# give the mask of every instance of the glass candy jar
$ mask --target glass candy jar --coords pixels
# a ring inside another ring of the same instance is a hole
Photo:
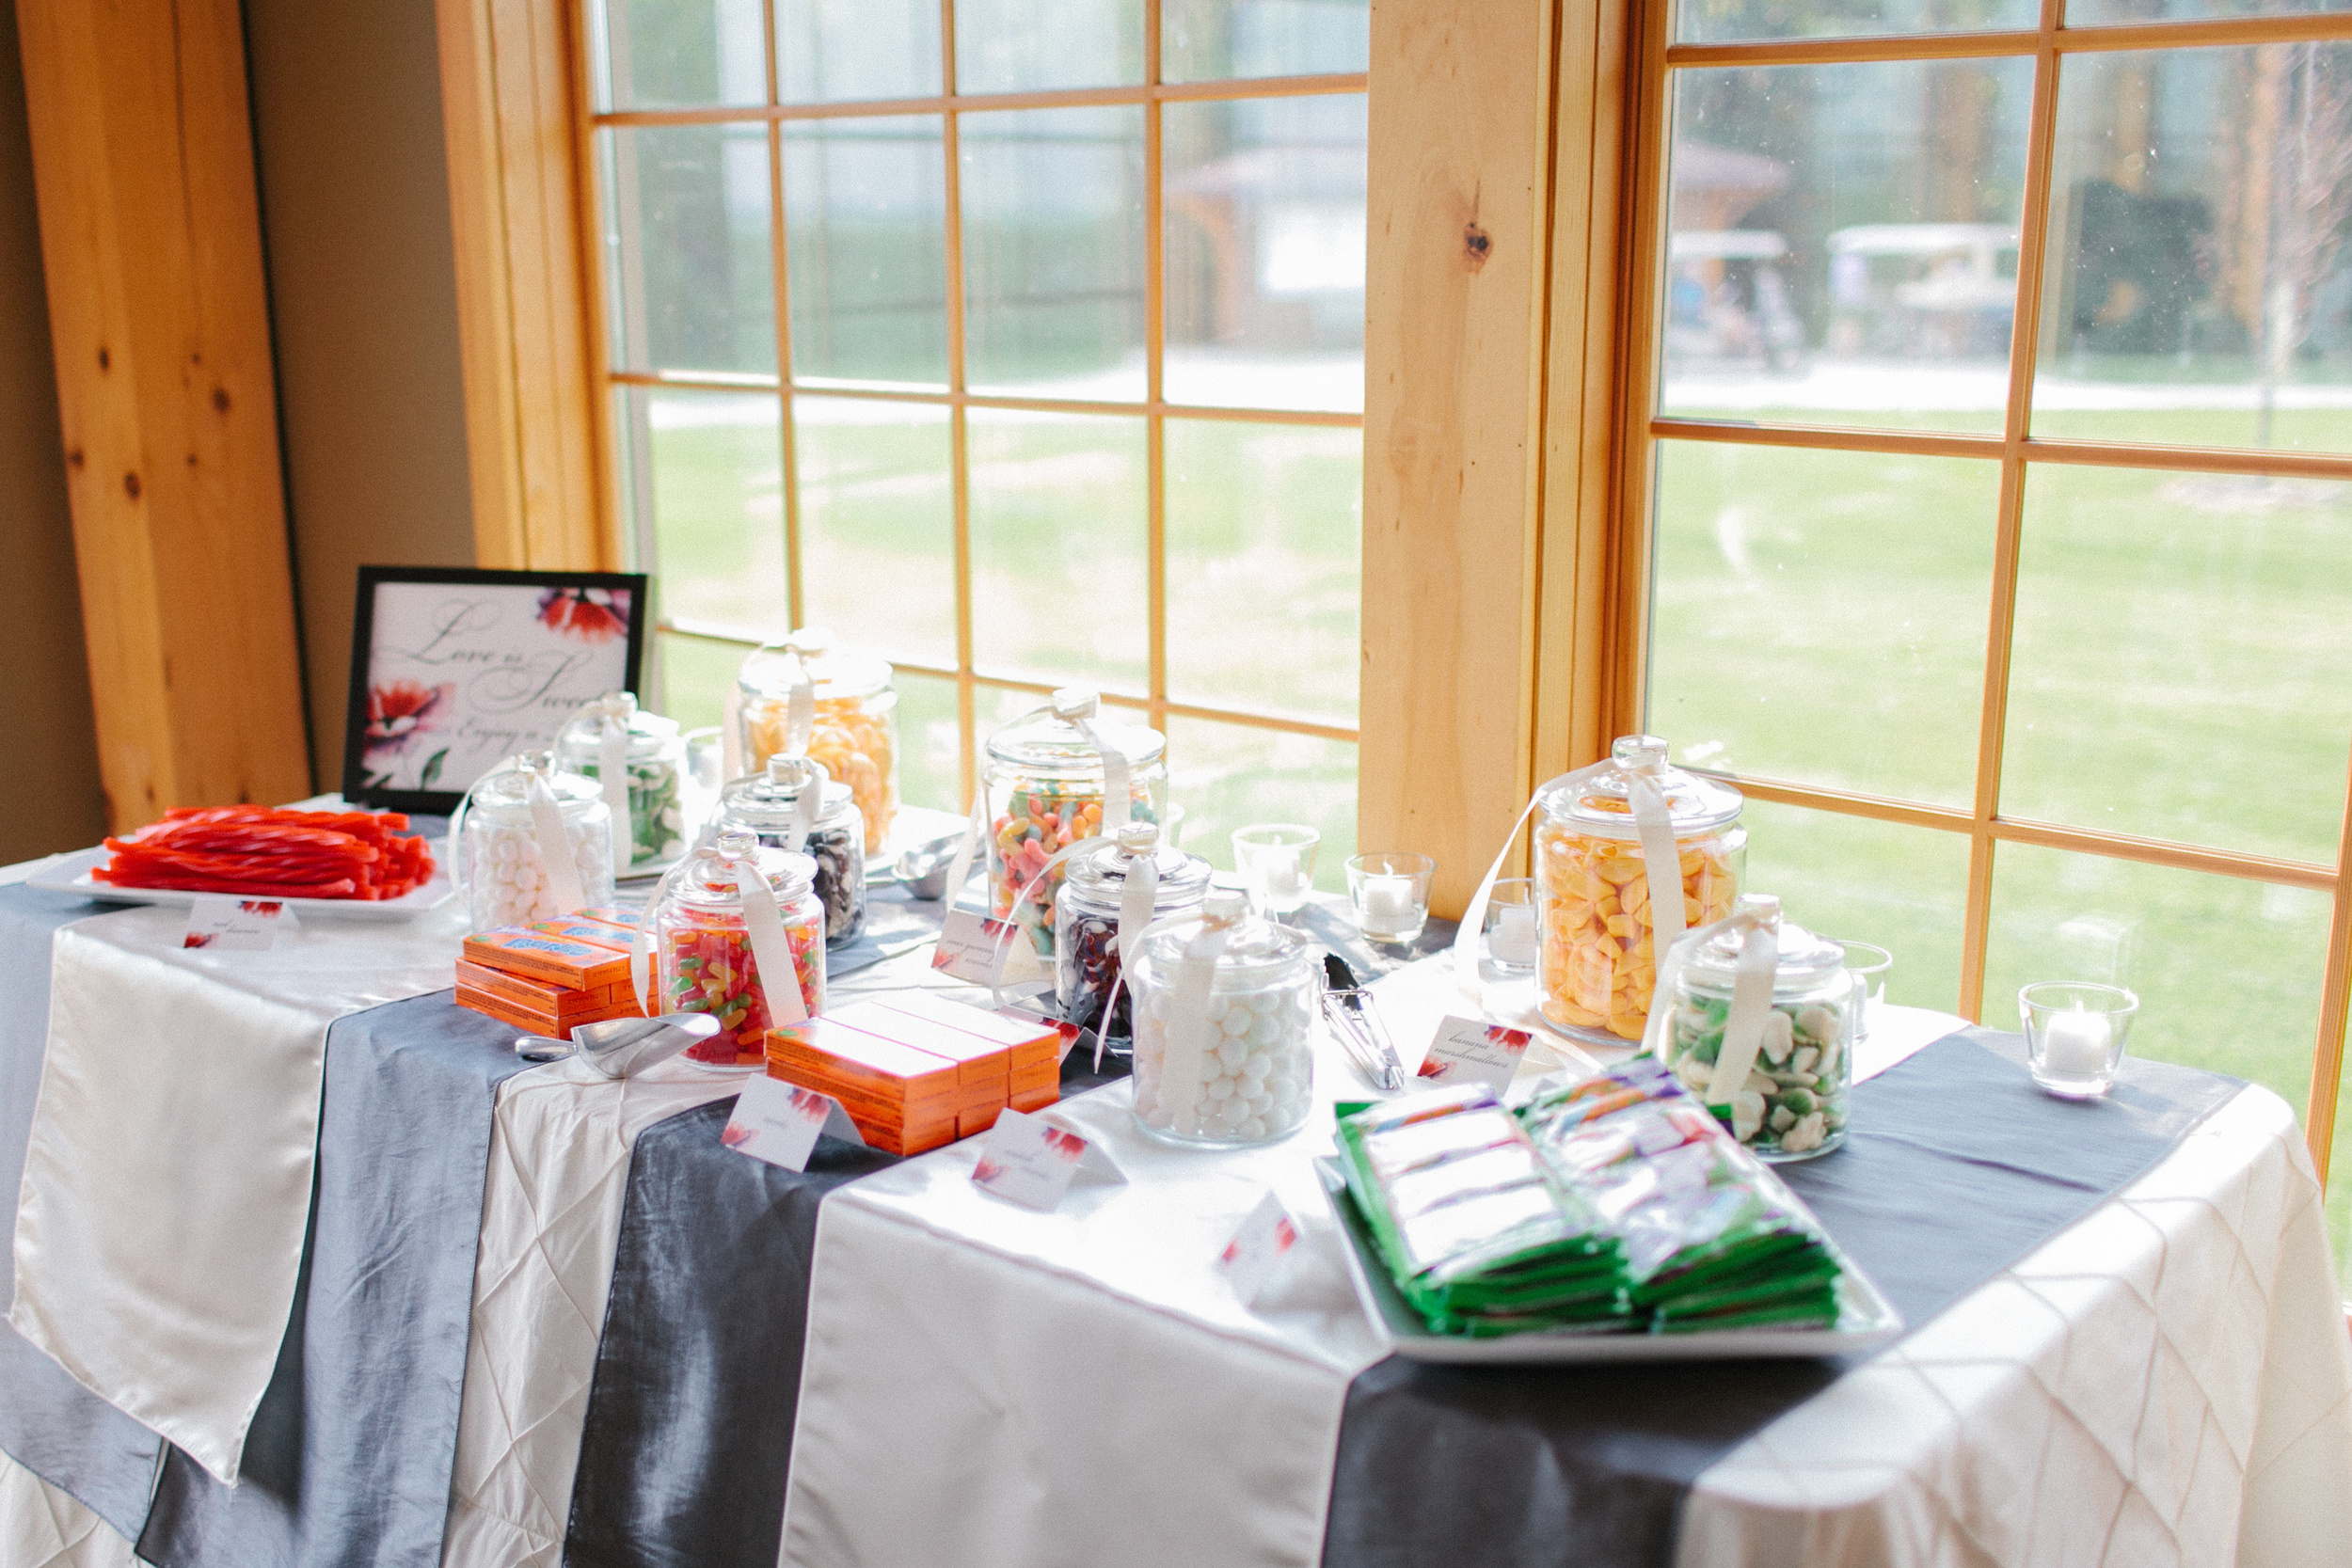
[[[615,833],[616,875],[665,867],[685,852],[687,833],[682,783],[686,746],[675,720],[639,710],[633,695],[619,690],[597,700],[564,727],[557,739],[557,760],[565,769],[603,782],[603,760],[609,750],[618,752],[628,839],[624,858],[619,834]],[[609,808],[614,804],[614,789],[604,791]]]
[[[1635,777],[1645,779],[1665,798],[1679,864],[1685,930],[1730,913],[1744,863],[1745,832],[1738,824],[1743,799],[1727,785],[1666,766],[1667,742],[1651,736],[1619,737],[1609,759],[1564,776],[1538,791],[1535,868],[1539,940],[1538,971],[1542,1011],[1552,1023],[1587,1043],[1619,1045],[1643,1038],[1654,988],[1657,962],[1646,863],[1632,804]]]
[[[611,816],[599,784],[580,774],[557,769],[550,751],[519,753],[478,779],[452,818],[449,835],[452,873],[467,895],[472,929],[478,932],[569,916],[583,909],[611,905],[614,889]],[[559,856],[552,868],[542,855]]]
[[[761,979],[738,878],[756,868],[771,891],[805,1015],[822,1011],[826,980],[823,913],[814,892],[814,865],[806,857],[762,846],[752,832],[739,828],[721,831],[714,845],[696,849],[668,874],[644,917],[643,927],[654,936],[659,1012],[707,1012],[719,1018],[720,1031],[684,1053],[687,1058],[716,1069],[763,1062],[766,1033],[776,1021]]]
[[[866,853],[880,853],[893,822],[898,800],[897,697],[891,666],[879,657],[834,648],[828,632],[804,627],[780,643],[761,647],[747,657],[739,674],[740,753],[745,773],[757,774],[771,755],[789,751],[790,697],[804,670],[813,690],[814,722],[805,753],[825,766],[832,778],[849,787],[863,816]]]
[[[1269,1143],[1294,1132],[1307,1117],[1311,1086],[1311,1021],[1316,986],[1311,946],[1303,934],[1248,913],[1247,899],[1236,892],[1209,893],[1199,914],[1184,917],[1138,945],[1129,981],[1135,992],[1134,1113],[1140,1127],[1162,1141],[1207,1148]],[[1187,1018],[1186,969],[1212,962],[1205,997],[1189,997],[1199,1015]],[[1214,959],[1187,956],[1217,931],[1226,939]]]
[[[1738,1140],[1770,1162],[1807,1159],[1836,1148],[1845,1140],[1861,990],[1840,945],[1780,919],[1778,898],[1753,895],[1739,899],[1740,911],[1777,936],[1772,998],[1759,1038],[1749,1043],[1727,1037],[1738,964],[1748,931],[1735,924],[1690,948],[1674,978],[1672,999],[1653,1019],[1645,1047],[1674,1071],[1682,1084],[1725,1118]]]
[[[1117,835],[1117,842],[1068,862],[1069,874],[1057,899],[1056,927],[1057,995],[1064,1021],[1084,1029],[1097,1029],[1105,1039],[1131,1037],[1132,999],[1123,987],[1106,1020],[1103,1012],[1120,972],[1118,928],[1129,878],[1137,861],[1150,860],[1158,876],[1148,921],[1172,917],[1201,905],[1213,872],[1207,860],[1160,846],[1156,823],[1132,823]]]
[[[1166,815],[1167,786],[1164,736],[1148,727],[1096,725],[1099,700],[1092,691],[1070,689],[1055,693],[1054,702],[1000,729],[988,742],[984,779],[991,832],[987,851],[991,911],[996,918],[1014,918],[1027,932],[1039,954],[1054,954],[1056,899],[1065,867],[1044,868],[1054,852],[1103,832],[1104,771],[1102,754],[1078,725],[1083,721],[1123,758],[1129,771],[1129,820],[1160,823]]]
[[[865,824],[849,786],[831,781],[823,766],[806,757],[771,756],[763,769],[723,786],[713,820],[719,831],[739,827],[753,832],[763,846],[794,851],[793,834],[804,794],[816,790],[815,819],[796,849],[815,863],[814,892],[825,913],[827,945],[838,948],[857,939],[866,923]]]

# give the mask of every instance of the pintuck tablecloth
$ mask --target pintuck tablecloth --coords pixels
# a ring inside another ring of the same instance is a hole
[[[339,1016],[447,986],[463,923],[449,911],[407,925],[367,927],[320,920],[266,953],[183,949],[185,911],[153,907],[95,917],[60,929],[54,941],[49,1033],[14,1228],[15,1291],[8,1323],[93,1392],[185,1450],[222,1481],[235,1480],[246,1430],[277,1359],[293,1304],[309,1215],[326,1027]]]

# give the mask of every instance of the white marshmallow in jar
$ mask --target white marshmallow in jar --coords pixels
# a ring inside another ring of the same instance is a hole
[[[1134,1113],[1142,1130],[1161,1141],[1210,1148],[1269,1143],[1293,1133],[1305,1121],[1311,1099],[1312,1063],[1311,1034],[1315,989],[1310,943],[1301,933],[1249,914],[1243,894],[1212,892],[1197,912],[1154,923],[1138,944],[1127,979],[1134,991]]]
[[[477,781],[451,822],[453,873],[467,895],[471,928],[477,932],[565,917],[580,910],[611,905],[614,891],[611,814],[597,781],[558,768],[549,751],[520,752]]]

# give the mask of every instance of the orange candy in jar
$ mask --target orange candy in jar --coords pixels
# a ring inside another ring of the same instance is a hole
[[[890,664],[881,658],[833,648],[830,634],[813,626],[797,631],[781,643],[763,646],[747,657],[739,673],[741,763],[746,776],[761,772],[770,757],[789,751],[790,695],[803,667],[811,682],[814,698],[814,723],[805,754],[824,766],[831,779],[848,785],[864,818],[866,854],[881,853],[898,806],[896,694]]]
[[[1638,1043],[1644,1036],[1660,958],[1650,880],[1633,805],[1634,777],[1645,778],[1664,799],[1677,850],[1684,930],[1722,919],[1731,912],[1743,869],[1746,833],[1738,824],[1742,798],[1730,786],[1666,766],[1667,743],[1652,736],[1618,738],[1610,759],[1562,777],[1540,792],[1535,861],[1540,937],[1538,974],[1543,1014],[1567,1033],[1595,1044]]]

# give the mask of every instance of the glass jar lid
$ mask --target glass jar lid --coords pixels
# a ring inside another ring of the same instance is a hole
[[[705,909],[740,909],[740,894],[735,879],[738,867],[755,863],[773,892],[779,905],[787,905],[808,895],[814,887],[817,867],[813,858],[760,845],[751,830],[732,827],[720,831],[715,843],[696,849],[669,875],[663,895]]]
[[[528,820],[531,784],[534,778],[546,781],[564,816],[574,819],[604,801],[600,784],[595,780],[579,773],[558,769],[552,752],[542,750],[517,753],[479,779],[469,791],[466,802],[469,813],[488,812],[494,820]]]
[[[1845,967],[1845,951],[1839,944],[1778,917],[1779,898],[1769,895],[1742,895],[1738,907],[1742,911],[1755,911],[1765,915],[1778,936],[1774,995],[1787,996],[1809,992]],[[1696,947],[1685,961],[1683,976],[1692,987],[1727,997],[1731,993],[1746,932],[1735,927],[1724,929]]]
[[[1216,889],[1209,892],[1198,912],[1179,917],[1166,929],[1143,942],[1136,957],[1164,979],[1183,958],[1185,947],[1212,922],[1229,927],[1226,945],[1216,960],[1215,989],[1234,990],[1272,983],[1309,964],[1311,943],[1304,933],[1248,913],[1247,897],[1235,890]]]
[[[1678,838],[1725,825],[1739,817],[1744,801],[1738,791],[1722,783],[1667,766],[1668,743],[1659,736],[1643,735],[1618,737],[1610,758],[1565,775],[1538,791],[1537,800],[1548,820],[1569,822],[1579,832],[1629,841],[1640,837],[1630,807],[1631,778],[1638,774],[1651,779],[1667,800],[1674,832]]]
[[[1150,823],[1133,823],[1120,832],[1118,843],[1103,846],[1069,863],[1064,895],[1077,895],[1095,905],[1117,907],[1121,897],[1132,861],[1149,856],[1156,867],[1158,878],[1153,906],[1155,911],[1173,911],[1200,901],[1214,873],[1209,863],[1200,857],[1158,845],[1158,827]]]
[[[746,657],[739,674],[739,684],[745,696],[787,702],[797,674],[796,664],[804,665],[818,699],[845,699],[873,696],[892,688],[892,668],[882,657],[834,646],[831,633],[820,627],[803,628],[778,642],[764,645]]]
[[[1148,764],[1163,756],[1166,738],[1158,732],[1143,726],[1099,722],[1100,697],[1089,689],[1072,688],[1056,691],[1052,705],[997,731],[987,742],[990,757],[1029,772],[1066,777],[1101,776],[1101,755],[1075,724],[1077,720],[1087,720],[1106,747],[1115,747],[1132,768]]]
[[[625,690],[608,693],[586,705],[558,735],[558,751],[568,760],[576,757],[594,760],[601,738],[614,722],[625,726],[628,738],[627,755],[629,761],[659,760],[675,745],[680,732],[677,721],[638,708],[634,695]]]
[[[817,826],[824,827],[855,808],[853,794],[847,784],[833,782],[823,765],[810,758],[771,755],[764,768],[728,783],[721,790],[716,820],[723,826],[743,826],[758,833],[788,831],[801,795],[813,784],[820,790]]]

